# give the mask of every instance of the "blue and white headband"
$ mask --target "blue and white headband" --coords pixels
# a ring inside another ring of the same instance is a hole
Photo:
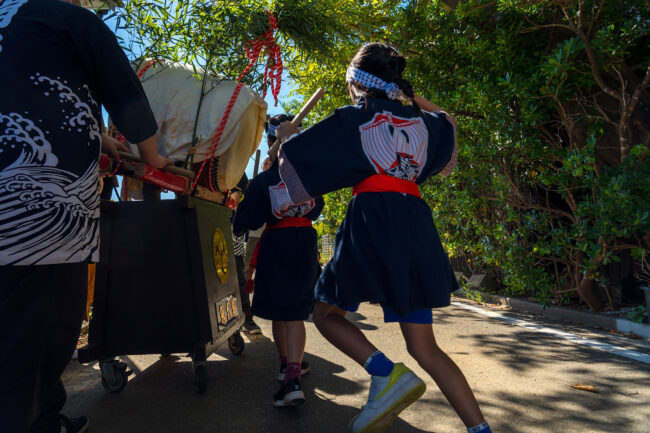
[[[347,70],[346,77],[346,83],[356,83],[360,84],[366,88],[371,88],[385,91],[389,99],[394,100],[399,99],[402,94],[401,90],[397,84],[393,82],[389,83],[370,73],[350,66]]]
[[[279,128],[280,124],[276,125],[268,124],[267,135],[274,137],[276,137],[275,131]]]
[[[269,122],[266,131],[267,135],[275,138],[276,136],[276,130],[279,128],[280,124],[274,125]],[[298,131],[302,131],[302,126],[299,126],[297,127]]]

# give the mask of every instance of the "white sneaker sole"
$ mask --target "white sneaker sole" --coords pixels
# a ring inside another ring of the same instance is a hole
[[[294,392],[287,393],[285,396],[284,401],[284,405],[287,406],[291,406],[293,407],[298,406],[304,403],[305,401],[305,397],[303,391],[292,391]]]
[[[426,386],[424,382],[413,373],[410,372],[406,374],[395,384],[391,393],[399,395],[398,399],[388,399],[382,403],[374,410],[377,414],[374,418],[368,421],[365,425],[356,427],[354,425],[354,421],[356,421],[358,416],[351,421],[350,425],[354,433],[379,433],[384,431],[392,424],[402,411],[419,399],[423,395],[426,390]]]

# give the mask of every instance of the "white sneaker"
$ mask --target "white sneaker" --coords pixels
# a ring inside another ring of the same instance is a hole
[[[403,410],[422,396],[426,389],[426,384],[402,363],[396,363],[389,376],[372,376],[371,385],[367,404],[362,408],[361,412],[352,419],[348,425],[354,433],[379,433],[388,428]]]

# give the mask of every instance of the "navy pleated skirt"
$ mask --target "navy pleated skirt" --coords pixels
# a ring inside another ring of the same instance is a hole
[[[315,299],[344,308],[362,302],[376,302],[391,308],[401,316],[407,316],[412,310],[449,306],[451,292],[457,289],[458,285],[434,224],[431,211],[426,202],[417,197],[396,192],[366,192],[353,197],[347,211],[346,216],[336,236],[334,257],[322,272],[315,289]]]
[[[260,240],[260,245],[255,278],[255,291],[253,296],[252,311],[254,315],[268,320],[289,321],[306,320],[312,311],[314,302],[314,289],[320,270],[318,262],[317,233],[312,227],[288,227],[272,229],[265,232]]]

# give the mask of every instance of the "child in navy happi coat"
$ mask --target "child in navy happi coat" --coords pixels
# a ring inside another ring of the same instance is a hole
[[[318,218],[324,205],[322,197],[310,198],[303,203],[286,205],[288,195],[286,187],[280,178],[277,161],[268,170],[261,173],[251,181],[240,204],[233,223],[234,234],[259,228],[266,223],[267,227],[258,244],[258,250],[250,265],[255,267],[255,295],[253,299],[252,312],[256,316],[272,320],[274,339],[281,361],[281,369],[279,377],[283,382],[280,389],[273,397],[276,407],[295,406],[304,402],[305,398],[300,386],[302,360],[306,339],[304,322],[312,312],[314,301],[314,289],[319,273],[317,234],[312,227],[312,221]]]
[[[406,60],[395,49],[382,44],[374,43],[363,46],[353,58],[347,72],[348,89],[355,105],[338,108],[334,114],[299,134],[289,123],[281,124],[277,136],[282,139],[289,137],[280,151],[280,173],[292,201],[299,202],[346,187],[353,187],[353,195],[345,218],[337,234],[334,257],[324,270],[315,289],[314,321],[322,334],[343,352],[365,367],[372,377],[368,402],[351,423],[353,432],[379,432],[388,427],[401,411],[420,397],[425,391],[425,384],[402,363],[394,364],[368,340],[358,327],[344,318],[346,311],[356,311],[360,302],[370,301],[382,304],[385,322],[399,322],[409,352],[432,377],[471,432],[490,432],[489,428],[461,371],[436,344],[432,327],[432,308],[449,306],[451,292],[458,287],[434,224],[430,208],[420,197],[418,185],[434,174],[449,175],[456,164],[455,121],[434,104],[414,95],[409,83],[402,78]],[[413,105],[402,105],[403,99]]]

